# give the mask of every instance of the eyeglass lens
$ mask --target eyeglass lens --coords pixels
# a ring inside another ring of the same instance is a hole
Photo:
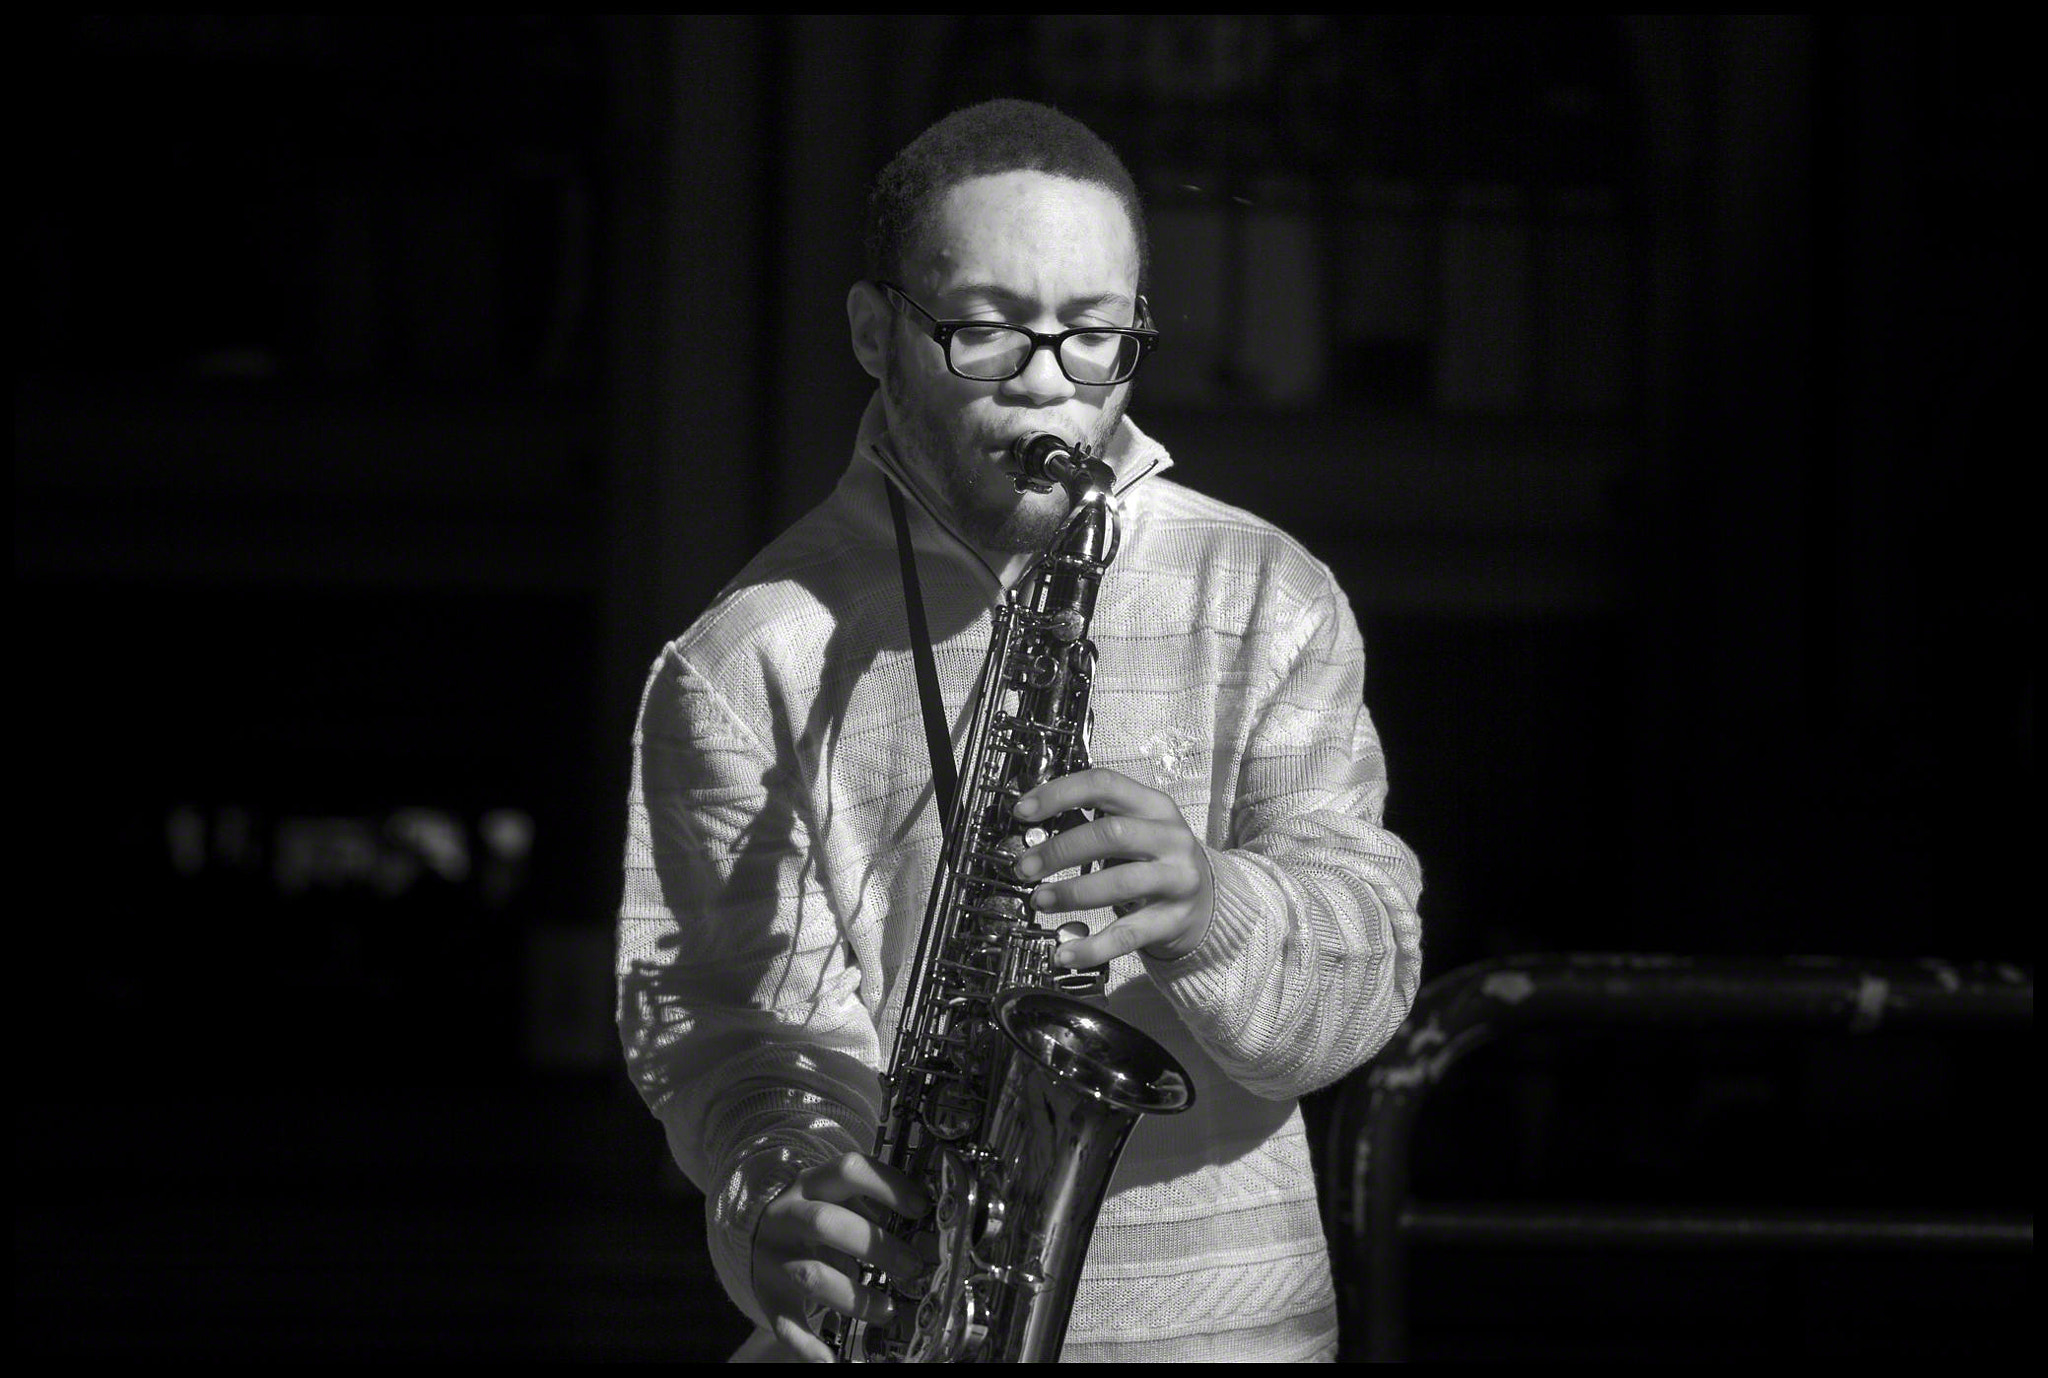
[[[1030,334],[1010,326],[964,327],[953,334],[949,347],[952,366],[965,376],[986,381],[999,381],[1014,377],[1026,367],[1034,345]],[[1137,338],[1112,332],[1089,332],[1065,337],[1059,348],[1059,362],[1073,382],[1102,386],[1122,381],[1135,369],[1141,346]]]

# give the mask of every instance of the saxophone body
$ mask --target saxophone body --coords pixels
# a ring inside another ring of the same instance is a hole
[[[843,1321],[829,1338],[842,1361],[1031,1362],[1058,1358],[1091,1233],[1122,1147],[1141,1114],[1178,1112],[1193,1103],[1193,1086],[1181,1065],[1153,1039],[1083,997],[1102,994],[1106,971],[1080,972],[1054,966],[1053,949],[1086,928],[1040,924],[1012,867],[1022,851],[1087,818],[1082,810],[1028,826],[1011,815],[1016,799],[1047,780],[1087,767],[1087,714],[1097,651],[1089,635],[1097,593],[1120,540],[1119,514],[1108,467],[1081,447],[1041,432],[1012,448],[1019,489],[1067,488],[1071,510],[1059,532],[996,612],[957,792],[912,966],[888,1073],[875,1156],[925,1184],[933,1207],[921,1221],[890,1220],[890,1228],[935,1233],[937,1263],[915,1286],[866,1269],[863,1281],[895,1296],[894,1316],[886,1322]]]

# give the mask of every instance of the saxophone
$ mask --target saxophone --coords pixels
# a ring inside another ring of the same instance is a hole
[[[1111,469],[1084,447],[1038,432],[1011,447],[1019,491],[1067,490],[1071,509],[1063,525],[995,613],[991,645],[980,676],[962,770],[902,1007],[874,1156],[924,1184],[933,1206],[921,1223],[890,1219],[888,1228],[935,1232],[938,1261],[914,1287],[867,1266],[862,1281],[897,1298],[890,1321],[840,1319],[828,1338],[841,1361],[1032,1362],[1058,1359],[1088,1243],[1116,1162],[1140,1114],[1180,1112],[1193,1103],[1193,1086],[1181,1065],[1152,1038],[1080,997],[1104,993],[1106,968],[1080,973],[1053,965],[1058,943],[1087,933],[1079,922],[1052,928],[1037,922],[1012,864],[1024,850],[1088,818],[1082,809],[1027,827],[1011,816],[1016,799],[1042,782],[1087,767],[1088,705],[1097,651],[1089,635],[1097,592],[1121,537]]]

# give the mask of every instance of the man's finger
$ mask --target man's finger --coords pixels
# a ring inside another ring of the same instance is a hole
[[[801,1361],[815,1363],[831,1363],[837,1361],[834,1353],[796,1317],[783,1315],[773,1318],[773,1331],[779,1341]]]
[[[1166,867],[1156,862],[1132,862],[1112,866],[1080,876],[1040,886],[1031,895],[1032,906],[1040,912],[1055,913],[1108,907],[1135,901],[1149,901],[1163,894],[1170,878]]]
[[[879,1322],[888,1319],[894,1304],[885,1292],[863,1286],[841,1269],[813,1257],[784,1262],[778,1269],[789,1284],[782,1294],[807,1311],[821,1307],[862,1320]]]
[[[1161,822],[1109,814],[1060,833],[1022,854],[1015,866],[1018,875],[1028,880],[1094,861],[1148,861],[1161,859],[1175,846],[1180,832]]]
[[[876,1223],[844,1207],[830,1203],[805,1203],[804,1221],[808,1241],[853,1260],[867,1263],[897,1276],[910,1276],[922,1272],[922,1261],[911,1245],[891,1234]]]
[[[803,1173],[804,1193],[809,1200],[841,1204],[863,1197],[878,1202],[892,1211],[907,1218],[919,1218],[927,1211],[928,1203],[924,1189],[907,1175],[864,1154],[850,1153]]]
[[[1147,906],[1113,921],[1089,937],[1060,944],[1054,951],[1054,961],[1067,967],[1085,969],[1106,964],[1128,953],[1164,940],[1174,932],[1173,922],[1162,906]]]
[[[1050,780],[1021,796],[1014,808],[1015,815],[1027,821],[1049,817],[1078,808],[1091,808],[1114,814],[1163,819],[1177,810],[1169,795],[1142,785],[1119,772],[1099,766]]]

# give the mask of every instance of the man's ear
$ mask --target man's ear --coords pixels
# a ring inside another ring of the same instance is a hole
[[[888,333],[893,324],[893,314],[884,292],[873,283],[864,280],[855,283],[847,295],[847,309],[853,353],[865,372],[879,383],[885,379],[888,345]]]

